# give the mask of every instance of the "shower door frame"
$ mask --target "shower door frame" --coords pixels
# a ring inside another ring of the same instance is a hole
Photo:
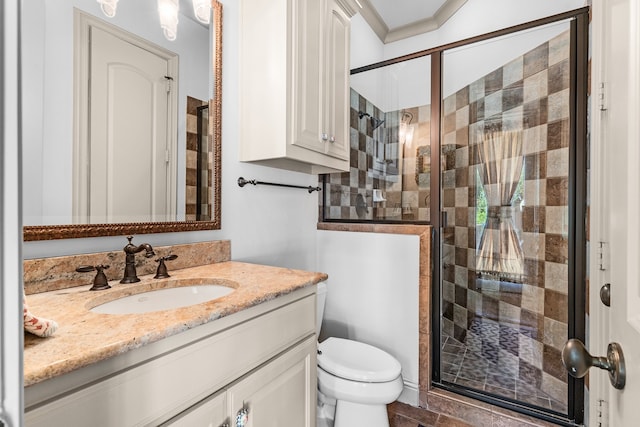
[[[433,233],[431,251],[433,261],[431,275],[431,329],[431,368],[430,389],[443,389],[540,419],[567,426],[574,426],[584,421],[584,380],[568,376],[568,410],[566,415],[540,410],[530,405],[459,386],[442,383],[440,377],[441,311],[441,230],[443,223],[443,212],[441,204],[441,194],[442,80],[442,54],[447,50],[546,25],[570,20],[570,118],[568,213],[569,217],[568,262],[568,338],[585,339],[586,291],[586,251],[587,129],[588,62],[589,7],[584,7],[432,48],[350,70],[352,75],[426,56],[431,57],[431,122],[430,129],[431,151],[430,208]],[[418,221],[364,221],[368,223],[421,223]],[[324,217],[324,208],[322,222],[364,222],[359,220],[332,220]],[[324,182],[326,190],[326,176]]]
[[[431,176],[431,212],[438,212],[430,218],[434,231],[432,249],[434,263],[432,271],[432,300],[434,304],[431,311],[432,333],[432,370],[431,386],[443,389],[488,403],[561,425],[571,426],[582,423],[584,418],[584,380],[568,376],[568,405],[567,416],[538,409],[531,405],[453,384],[441,382],[441,340],[442,230],[445,221],[441,201],[441,178],[442,174],[441,153],[442,123],[442,55],[446,50],[553,23],[570,19],[570,117],[568,213],[569,219],[568,250],[568,338],[585,339],[586,291],[586,202],[587,180],[587,119],[588,67],[588,42],[589,8],[585,7],[446,45],[431,53],[432,74],[431,87],[431,153],[432,165],[438,165],[438,171]]]

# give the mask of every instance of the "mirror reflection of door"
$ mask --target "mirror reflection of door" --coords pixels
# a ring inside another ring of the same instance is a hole
[[[171,173],[175,169],[176,131],[169,126],[176,121],[170,119],[175,101],[176,84],[171,76],[171,61],[177,59],[157,54],[151,46],[147,47],[140,40],[129,40],[116,29],[90,27],[87,58],[89,79],[88,96],[86,100],[88,115],[86,149],[86,162],[79,163],[78,178],[86,183],[86,192],[79,192],[78,205],[86,208],[86,222],[94,223],[169,221],[175,217],[175,188]]]

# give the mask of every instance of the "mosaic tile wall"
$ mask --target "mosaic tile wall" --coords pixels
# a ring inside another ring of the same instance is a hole
[[[430,149],[430,106],[423,106],[399,111],[383,112],[372,103],[352,89],[350,101],[350,172],[327,174],[328,190],[324,196],[324,218],[340,220],[386,220],[429,221]],[[412,144],[400,143],[400,123],[403,118],[413,130]],[[374,198],[374,189],[379,191]],[[320,199],[320,209],[322,209],[322,199]],[[380,127],[374,125],[381,122]]]
[[[468,349],[549,396],[556,410],[567,410],[567,375],[561,363],[561,350],[567,338],[568,282],[568,164],[570,131],[569,126],[569,32],[552,39],[446,98],[443,107],[443,204],[448,220],[443,233],[443,334],[467,345]],[[523,129],[524,164],[524,203],[516,222],[521,229],[520,236],[525,259],[525,278],[519,284],[495,278],[479,278],[475,270],[475,249],[479,240],[476,228],[476,193],[480,184],[477,177],[479,164],[478,143],[484,131]]]
[[[187,96],[187,119],[186,123],[187,127],[186,148],[186,176],[185,217],[186,221],[200,220],[204,221],[211,220],[212,167],[213,161],[213,151],[206,146],[207,142],[207,120],[204,120],[204,127],[203,131],[205,148],[207,155],[201,158],[202,163],[201,168],[202,172],[201,181],[202,184],[199,190],[197,185],[198,141],[198,128],[197,111],[199,107],[208,105],[208,102]],[[199,217],[197,215],[197,197],[198,191],[200,191],[201,199],[201,213]]]

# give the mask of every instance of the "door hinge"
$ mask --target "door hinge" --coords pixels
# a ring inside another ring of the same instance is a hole
[[[595,425],[597,427],[608,427],[609,411],[609,406],[608,402],[602,399],[597,400],[597,405]]]
[[[607,109],[606,104],[606,100],[605,93],[606,95],[605,88],[605,83],[601,82],[598,89],[598,106],[600,111],[606,111]]]
[[[166,92],[169,93],[172,91],[172,84],[174,79],[170,76],[165,76],[166,88]]]
[[[609,268],[609,246],[608,242],[598,242],[598,257],[597,261],[598,263],[598,267],[600,271],[607,271]]]

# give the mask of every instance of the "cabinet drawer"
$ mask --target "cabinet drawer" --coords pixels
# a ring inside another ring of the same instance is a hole
[[[227,415],[226,391],[221,391],[188,409],[174,418],[163,424],[159,427],[195,427],[200,426],[221,427],[226,423],[230,426],[230,419]]]
[[[315,333],[315,294],[304,298],[209,336],[205,336],[160,357],[146,361],[132,368],[121,371],[106,379],[84,387],[62,397],[28,411],[25,415],[26,426],[139,426],[167,419],[221,388],[299,341]]]
[[[317,394],[316,359],[317,343],[313,335],[249,373],[225,389],[212,395],[163,424],[160,427],[191,427],[198,426],[221,427],[225,425],[233,425],[240,410],[244,408],[248,410],[248,427],[276,426],[281,427],[315,427]]]

